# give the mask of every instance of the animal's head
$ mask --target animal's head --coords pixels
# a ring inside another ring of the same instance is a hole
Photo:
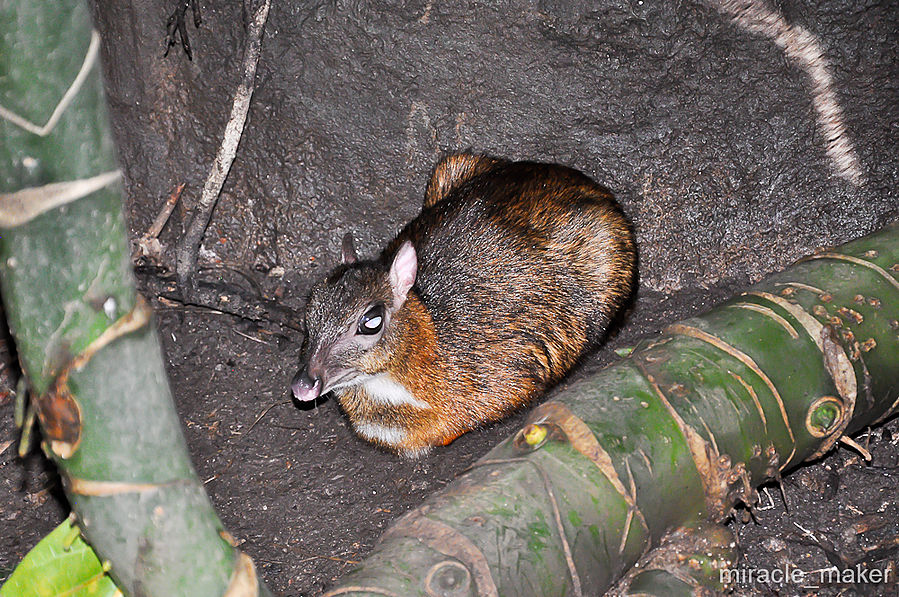
[[[388,268],[378,262],[358,261],[351,236],[347,234],[343,243],[343,263],[312,288],[305,311],[306,337],[302,352],[300,369],[292,381],[292,393],[298,401],[310,401],[329,391],[358,384],[374,373],[389,358],[391,347],[396,342],[394,318],[403,306],[416,278],[417,270],[417,256],[413,246],[408,240],[400,246]]]

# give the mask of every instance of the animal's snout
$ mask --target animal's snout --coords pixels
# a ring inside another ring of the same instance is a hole
[[[314,400],[320,395],[322,387],[322,381],[320,377],[313,377],[309,375],[308,366],[304,366],[294,377],[291,386],[293,395],[297,400],[305,402]]]

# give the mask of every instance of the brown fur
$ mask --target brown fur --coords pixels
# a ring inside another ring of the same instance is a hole
[[[425,192],[424,208],[431,207],[448,196],[451,191],[472,178],[487,171],[494,165],[498,163],[498,159],[464,153],[449,156],[441,160],[433,171]]]
[[[407,404],[391,405],[372,400],[360,385],[335,392],[354,426],[372,423],[406,432],[401,443],[372,440],[408,454],[418,454],[433,445],[446,444],[467,431],[504,416],[530,402],[574,366],[579,357],[601,339],[611,319],[633,291],[636,255],[631,227],[607,190],[575,170],[556,165],[509,161],[460,153],[438,163],[428,185],[423,211],[386,247],[379,266],[388,269],[402,242],[410,240],[417,252],[418,272],[415,284],[382,338],[357,361],[358,370],[368,375],[388,373],[417,401],[431,406],[426,409]]]

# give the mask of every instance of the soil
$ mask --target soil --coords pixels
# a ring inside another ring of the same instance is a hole
[[[209,310],[166,306],[157,302],[157,321],[175,397],[196,469],[226,526],[256,562],[264,581],[279,595],[299,596],[318,595],[365,555],[389,523],[464,472],[468,466],[521,424],[524,413],[488,428],[473,432],[419,460],[408,460],[380,450],[355,437],[335,401],[325,399],[312,408],[298,408],[289,397],[289,382],[295,370],[300,338]],[[751,523],[732,522],[744,554],[743,566],[753,570],[794,568],[809,573],[799,585],[745,578],[738,585],[737,595],[888,595],[897,585],[840,585],[803,589],[822,580],[811,572],[841,563],[851,568],[868,554],[868,569],[890,570],[896,579],[899,529],[899,425],[895,420],[856,439],[868,445],[874,459],[868,464],[854,451],[841,446],[821,461],[801,468],[786,477],[782,487],[791,507],[786,512],[778,487],[765,487]],[[13,425],[13,397],[7,392],[0,403],[0,579],[39,539],[63,519],[68,511],[57,476],[36,449],[24,458],[16,456],[17,433]],[[561,385],[617,359],[613,350],[628,347],[671,322],[702,312],[730,295],[742,281],[669,295],[644,289],[622,328]],[[3,370],[7,391],[15,369],[9,365]],[[872,546],[887,546],[874,554]]]

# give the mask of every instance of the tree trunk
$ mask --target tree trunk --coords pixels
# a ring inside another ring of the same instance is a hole
[[[97,52],[99,42],[86,7],[81,1],[6,2],[0,2],[3,24],[0,52],[8,69],[0,79],[0,127],[4,141],[0,150],[0,282],[8,319],[42,429],[43,449],[57,464],[80,529],[102,559],[112,564],[110,574],[127,595],[224,595],[256,595],[260,590],[251,560],[232,546],[191,466],[169,390],[150,309],[135,291],[121,210],[119,177],[107,120]]]

